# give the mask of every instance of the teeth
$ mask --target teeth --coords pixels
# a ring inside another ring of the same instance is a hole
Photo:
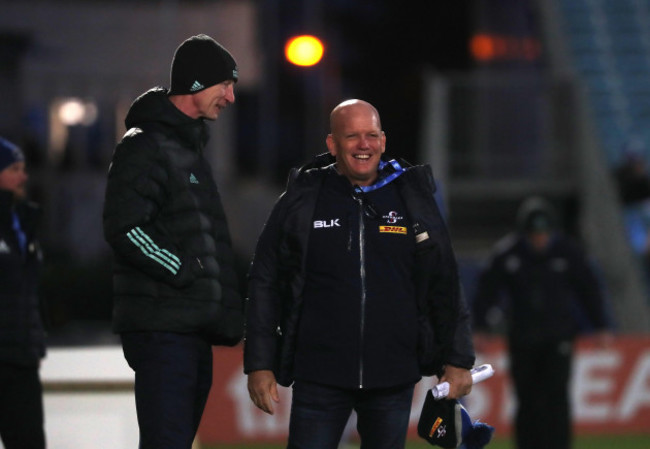
[[[354,157],[357,159],[369,159],[370,157],[370,155],[355,155]]]

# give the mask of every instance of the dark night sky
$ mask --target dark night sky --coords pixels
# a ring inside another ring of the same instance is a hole
[[[375,105],[381,113],[383,126],[390,137],[392,148],[411,161],[416,162],[417,131],[420,118],[422,91],[421,87],[422,71],[427,68],[442,71],[470,69],[467,47],[471,19],[468,2],[386,2],[375,20],[359,20],[351,16],[339,29],[343,42],[349,43],[348,60],[343,62],[342,74],[351,95],[362,97]]]
[[[329,47],[326,56],[335,59],[339,77],[340,98],[328,97],[323,108],[328,111],[341,100],[347,98],[361,98],[374,104],[380,112],[383,127],[388,137],[388,152],[417,164],[417,147],[422,104],[422,73],[425,68],[441,71],[463,71],[471,68],[468,53],[468,37],[472,28],[471,1],[463,0],[448,2],[406,2],[361,0],[353,2],[341,0],[329,0],[321,3],[320,27]],[[290,133],[279,136],[279,173],[285,173],[288,168],[304,161],[306,136],[300,134],[306,131],[290,123],[301,123],[298,117],[306,102],[315,100],[303,98],[306,72],[285,62],[280,66],[279,89],[283,94],[279,97],[281,114],[278,129],[291,129]],[[310,13],[305,9],[308,2],[296,1],[275,2],[280,21],[275,34],[278,44],[297,33],[317,33],[305,18]]]

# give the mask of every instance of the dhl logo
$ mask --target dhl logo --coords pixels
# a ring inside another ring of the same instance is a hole
[[[407,229],[406,227],[396,226],[380,226],[379,229],[380,233],[388,233],[403,234],[407,234]]]

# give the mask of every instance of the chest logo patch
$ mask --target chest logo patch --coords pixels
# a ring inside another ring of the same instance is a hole
[[[396,211],[391,211],[389,212],[381,218],[386,219],[387,223],[392,224],[394,224],[403,219],[403,217],[399,215]]]
[[[339,222],[339,218],[335,218],[337,219],[323,220],[316,220],[313,222],[313,226],[315,229],[324,228],[341,227],[340,223]]]
[[[382,233],[389,233],[406,235],[407,233],[407,229],[406,227],[398,226],[389,226],[381,225],[383,226],[379,226],[379,232]]]

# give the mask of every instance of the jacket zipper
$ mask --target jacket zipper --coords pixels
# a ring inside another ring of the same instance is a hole
[[[360,268],[361,296],[360,308],[361,308],[360,322],[359,373],[359,388],[363,390],[363,372],[364,374],[363,358],[364,336],[365,324],[366,290],[365,252],[365,227],[364,220],[363,203],[362,199],[358,199],[359,207],[359,234]]]

